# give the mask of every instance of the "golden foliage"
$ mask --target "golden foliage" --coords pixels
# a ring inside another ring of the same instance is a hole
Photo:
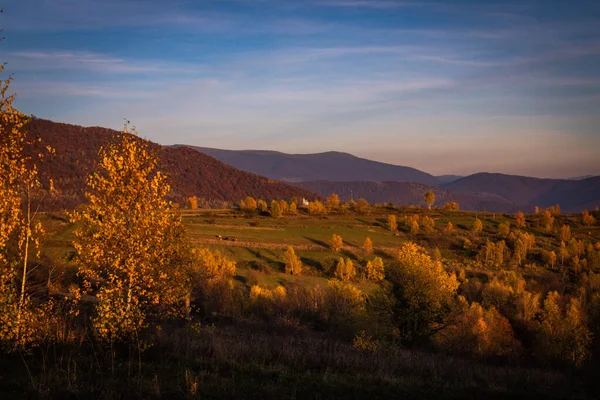
[[[582,223],[587,226],[591,226],[596,224],[596,219],[589,213],[590,212],[586,210],[581,213],[581,215]]]
[[[328,281],[328,285],[325,296],[325,301],[329,310],[329,315],[340,316],[352,316],[359,312],[364,311],[366,298],[360,290],[350,283],[335,279]]]
[[[332,250],[336,252],[338,252],[342,249],[343,245],[343,240],[341,236],[333,233],[330,245]]]
[[[369,255],[373,253],[373,243],[370,237],[366,237],[362,247],[366,255]]]
[[[334,193],[333,193],[327,198],[326,203],[326,205],[328,210],[337,210],[340,206],[340,199],[338,195]]]
[[[256,211],[258,206],[256,201],[253,197],[249,196],[248,195],[245,199],[240,202],[240,210],[247,214],[254,214]]]
[[[344,259],[340,257],[337,263],[335,271],[334,276],[340,280],[345,282],[350,281],[356,276],[356,270],[353,264],[352,260],[348,259],[344,260]]]
[[[566,242],[567,242],[570,240],[571,236],[571,231],[569,226],[567,225],[562,225],[560,229],[560,240]]]
[[[547,296],[544,302],[542,321],[539,328],[540,349],[545,357],[552,360],[567,362],[577,366],[582,364],[589,356],[589,347],[591,343],[591,334],[583,320],[581,306],[578,300],[574,299],[570,300],[564,311],[560,305],[560,295],[556,292],[550,292]]]
[[[474,301],[470,306],[464,297],[460,296],[458,306],[460,310],[457,319],[453,325],[436,336],[436,342],[443,347],[459,353],[470,353],[482,356],[516,356],[520,351],[520,344],[515,338],[510,322],[493,307],[486,309]]]
[[[365,331],[361,331],[359,334],[354,337],[352,346],[356,350],[362,352],[371,352],[371,353],[376,351],[378,347],[377,343],[372,336],[367,334]]]
[[[554,221],[554,216],[552,212],[546,209],[546,210],[541,211],[540,217],[541,219],[541,223],[544,228],[546,232],[550,232],[552,229]]]
[[[459,284],[454,274],[448,274],[441,263],[434,261],[425,253],[424,249],[412,242],[409,242],[399,249],[397,256],[400,265],[390,269],[389,274],[396,298],[396,308],[394,316],[402,338],[410,340],[438,329],[445,321],[450,311]]]
[[[365,275],[368,280],[379,281],[383,280],[385,276],[384,264],[381,257],[375,257],[374,261],[368,261],[365,268]]]
[[[321,201],[317,200],[308,203],[308,210],[309,214],[314,215],[324,215],[328,212],[326,208]]]
[[[525,216],[523,212],[519,211],[515,214],[515,224],[518,225],[516,226],[521,228],[525,227],[526,223]]]
[[[276,218],[281,218],[283,213],[280,203],[276,200],[272,200],[270,207],[270,213],[271,217]]]
[[[288,202],[282,199],[282,200],[279,201],[282,214],[288,213],[289,211],[289,207]]]
[[[425,193],[424,198],[425,201],[428,206],[428,207],[430,210],[432,206],[435,202],[435,194],[431,191],[429,191]]]
[[[261,199],[257,201],[257,209],[261,212],[267,212],[268,208],[266,201],[262,199]]]
[[[30,119],[12,106],[17,94],[8,94],[13,77],[0,80],[0,312],[2,325],[0,329],[0,342],[12,350],[20,350],[40,342],[40,320],[48,310],[46,306],[38,306],[27,294],[31,260],[34,253],[39,249],[40,239],[44,232],[37,218],[39,207],[46,194],[53,191],[52,181],[48,183],[49,188],[44,190],[40,181],[36,162],[43,159],[44,154],[39,154],[35,157],[25,157],[23,148],[34,143],[28,138],[24,126]],[[7,247],[11,240],[16,246],[9,256]],[[4,65],[0,65],[0,73],[4,72]],[[47,146],[48,153],[53,153],[53,149]]]
[[[393,232],[395,232],[396,231],[398,226],[397,221],[396,215],[392,214],[389,214],[387,218],[388,231],[389,230]]]
[[[292,202],[289,206],[289,213],[293,215],[297,214],[297,204],[296,202]]]
[[[431,233],[434,231],[435,227],[435,222],[432,218],[428,216],[424,216],[421,220],[421,225],[426,233]]]
[[[443,210],[448,211],[458,211],[459,209],[459,204],[456,202],[454,201],[446,203],[443,207]]]
[[[478,233],[482,231],[483,227],[482,221],[477,218],[476,218],[473,224],[472,230],[473,232]]]
[[[368,201],[363,198],[361,198],[355,203],[354,203],[353,207],[356,212],[360,214],[369,214],[371,211],[371,207]]]
[[[506,238],[509,236],[510,232],[510,223],[506,222],[504,223],[499,224],[498,229],[498,233],[501,237]]]
[[[88,179],[88,190],[86,194],[89,202],[72,214],[72,220],[78,227],[75,231],[74,246],[77,252],[80,274],[84,279],[84,290],[95,293],[98,300],[94,325],[99,338],[111,341],[125,339],[144,326],[146,317],[151,307],[156,305],[171,306],[182,298],[171,281],[179,276],[176,263],[180,260],[184,231],[177,208],[166,197],[170,189],[165,176],[157,168],[157,156],[151,153],[146,143],[136,138],[135,132],[126,125],[119,138],[119,142],[110,144],[100,150],[100,159],[97,169]]]
[[[296,254],[293,247],[289,246],[286,250],[283,257],[284,262],[285,266],[285,272],[289,274],[296,275],[301,275],[302,271],[302,263],[300,259]]]
[[[189,197],[188,200],[189,207],[191,210],[195,210],[198,209],[198,198],[195,196],[191,196],[193,197]]]

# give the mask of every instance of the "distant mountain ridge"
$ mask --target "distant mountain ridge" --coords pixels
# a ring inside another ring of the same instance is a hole
[[[440,206],[449,201],[458,201],[462,209],[512,212],[517,210],[532,211],[535,206],[547,207],[558,203],[565,212],[577,212],[600,205],[600,176],[580,180],[546,179],[491,173],[478,173],[466,177],[442,176],[437,178],[416,169],[371,161],[344,153],[332,152],[307,155],[291,155],[270,151],[233,151],[181,146],[163,146],[149,142],[150,147],[159,156],[163,170],[169,175],[172,183],[171,199],[182,203],[186,197],[195,196],[213,201],[237,201],[248,195],[266,199],[299,197],[312,198],[338,193],[342,199],[363,197],[373,203],[384,203],[424,205],[423,196],[429,189],[436,194],[436,205]],[[71,208],[84,201],[85,180],[96,164],[100,147],[116,139],[117,131],[98,127],[83,127],[34,118],[28,125],[31,139],[39,137],[43,140],[29,149],[30,154],[37,154],[45,144],[54,147],[57,155],[40,163],[39,170],[51,177],[60,193],[60,197],[44,202],[54,208]],[[226,164],[237,162],[239,166],[241,160],[254,170],[271,171],[269,178],[242,171]],[[326,176],[333,179],[298,180],[310,177]],[[278,175],[288,180],[289,185],[275,180]],[[206,154],[209,150],[224,162]],[[415,181],[400,181],[395,179],[417,179]],[[394,179],[385,179],[391,175]]]
[[[171,198],[181,203],[188,197],[192,196],[217,201],[238,201],[249,195],[265,199],[288,199],[295,196],[299,197],[314,198],[318,196],[310,191],[236,169],[198,151],[184,147],[178,148],[162,146],[152,142],[148,142],[152,151],[158,155],[161,169],[167,174],[171,183]],[[50,209],[72,208],[85,201],[83,194],[86,184],[86,178],[93,170],[98,160],[98,152],[100,147],[116,140],[118,132],[110,129],[95,127],[84,127],[34,118],[26,127],[29,131],[30,138],[41,138],[42,142],[27,149],[28,154],[36,154],[48,144],[56,150],[55,157],[44,160],[38,166],[40,172],[52,178],[59,193],[59,197],[44,201],[46,207]]]
[[[323,153],[307,154],[290,154],[273,151],[255,150],[227,150],[193,146],[188,146],[236,168],[271,178],[287,182],[320,181],[383,181],[414,182],[433,186],[440,183],[437,178],[432,175],[414,168],[378,162],[362,158],[346,153],[332,151]],[[187,145],[177,145],[174,147],[179,147]]]
[[[545,179],[495,173],[478,173],[468,176],[448,175],[434,176],[413,168],[377,162],[335,151],[313,154],[288,154],[274,151],[258,150],[226,150],[193,146],[188,146],[237,168],[287,182],[326,196],[333,192],[349,197],[351,191],[356,198],[363,197],[371,202],[392,202],[396,204],[422,204],[422,199],[414,193],[421,191],[420,185],[425,185],[441,199],[446,198],[459,201],[464,209],[480,210],[484,209],[507,212],[519,210],[532,211],[535,206],[546,207],[559,203],[564,211],[573,212],[595,208],[600,202],[600,176],[578,180],[556,179]]]
[[[546,207],[556,204],[560,205],[563,210],[573,212],[594,208],[600,204],[600,176],[579,180],[551,179],[544,179],[495,173],[477,173],[440,186],[441,188],[463,193],[488,193],[497,195],[520,208],[531,208],[535,206]]]

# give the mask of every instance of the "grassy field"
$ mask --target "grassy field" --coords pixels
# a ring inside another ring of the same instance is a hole
[[[353,322],[325,325],[300,315],[271,310],[270,316],[247,309],[243,313],[195,316],[189,321],[152,323],[146,341],[151,344],[139,358],[134,348],[103,348],[87,333],[69,345],[47,344],[28,354],[0,357],[0,392],[2,398],[232,398],[507,398],[595,398],[596,382],[592,377],[596,364],[592,363],[581,369],[539,362],[534,353],[531,334],[517,320],[514,331],[529,347],[516,359],[477,357],[440,352],[430,345],[403,347],[381,336],[376,351],[359,351],[352,344],[353,333],[361,329],[373,330],[378,318],[366,313]],[[277,287],[327,287],[336,260],[340,257],[351,259],[359,270],[373,257],[382,257],[386,265],[394,263],[397,250],[408,241],[417,242],[432,256],[438,248],[446,268],[484,285],[507,269],[515,271],[526,280],[528,289],[539,294],[554,290],[575,294],[580,277],[574,274],[566,282],[564,273],[549,267],[540,256],[542,251],[559,249],[558,227],[568,223],[573,237],[591,244],[600,243],[600,226],[582,226],[579,215],[557,215],[551,232],[542,229],[538,215],[527,216],[527,227],[518,230],[535,234],[536,243],[523,266],[495,270],[484,267],[476,260],[479,249],[488,241],[504,240],[497,231],[500,224],[511,223],[511,231],[516,231],[514,215],[375,207],[367,214],[348,213],[313,216],[303,212],[277,219],[266,215],[247,216],[235,210],[182,210],[183,221],[193,247],[217,250],[237,262],[235,285],[247,301],[252,284],[273,290]],[[52,213],[41,216],[46,234],[33,276],[32,292],[39,295],[67,293],[69,286],[78,281],[73,241],[75,228],[66,214]],[[435,219],[435,231],[428,233],[411,234],[404,220],[417,212]],[[283,253],[290,245],[305,265],[301,276],[284,274]],[[365,295],[375,295],[381,284],[357,278],[353,283]],[[332,234],[342,235],[344,247],[337,253],[330,248]],[[398,230],[392,233],[386,225],[389,213],[398,216]],[[373,241],[374,253],[367,256],[361,247],[368,236]],[[477,217],[483,222],[483,231],[475,234],[471,228]],[[462,289],[481,301],[481,286],[475,291],[466,286]],[[455,228],[451,234],[444,230],[449,221]]]

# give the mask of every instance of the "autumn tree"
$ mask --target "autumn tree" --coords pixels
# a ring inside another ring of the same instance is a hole
[[[300,275],[302,272],[302,263],[300,259],[296,254],[292,246],[288,246],[284,254],[283,259],[285,266],[285,272],[292,275]]]
[[[388,228],[391,232],[396,232],[398,226],[397,222],[396,215],[392,214],[389,214],[387,218],[387,222]]]
[[[247,196],[244,200],[240,202],[240,207],[242,211],[248,215],[251,215],[255,213],[257,209],[257,204],[256,200],[252,197],[251,196]]]
[[[435,341],[444,348],[459,353],[469,353],[481,356],[495,356],[508,357],[517,355],[520,350],[520,344],[515,338],[511,323],[493,307],[486,309],[474,301],[470,306],[464,297],[459,296],[458,314],[455,323],[435,337]]]
[[[426,233],[432,233],[435,229],[435,223],[434,219],[428,216],[424,216],[421,220],[421,225]]]
[[[446,233],[450,234],[454,232],[454,225],[449,221],[446,226],[444,230]]]
[[[454,201],[446,203],[443,207],[443,210],[448,211],[458,211],[459,209],[459,204],[456,202]]]
[[[366,255],[372,254],[373,252],[373,244],[371,239],[369,238],[371,237],[367,237],[364,242],[363,245],[363,251],[364,251]]]
[[[561,306],[560,295],[556,292],[550,292],[547,296],[544,302],[542,321],[539,328],[539,341],[540,351],[547,359],[562,362],[570,363],[576,366],[580,365],[589,357],[589,346],[591,343],[591,333],[584,322],[580,302],[575,299],[571,299],[563,311]]]
[[[368,261],[365,268],[365,273],[366,279],[374,281],[379,281],[383,280],[385,276],[384,265],[383,261],[381,257],[375,257],[374,261]]]
[[[542,210],[540,216],[541,214],[541,223],[544,228],[546,232],[550,232],[552,229],[554,221],[554,215],[548,210]]]
[[[268,206],[265,200],[261,199],[260,198],[257,202],[257,209],[262,213],[264,213],[268,211]]]
[[[352,280],[356,275],[356,270],[353,264],[352,260],[348,259],[344,260],[341,256],[337,263],[335,271],[334,276],[340,280],[346,282]]]
[[[482,231],[483,227],[483,225],[480,219],[476,218],[473,224],[472,230],[473,232],[478,233]]]
[[[27,136],[25,126],[29,119],[12,106],[17,95],[9,93],[12,76],[7,78],[0,80],[0,346],[5,345],[10,350],[19,350],[39,343],[41,326],[46,307],[36,305],[28,293],[29,287],[28,279],[31,272],[31,261],[39,248],[40,240],[43,230],[38,217],[38,210],[45,194],[52,191],[51,181],[47,188],[43,187],[37,168],[37,162],[43,158],[45,154],[40,154],[36,157],[27,157],[24,153],[25,147],[34,144]],[[0,63],[0,73],[4,72],[4,65]],[[9,243],[14,244],[9,252]],[[48,147],[47,149],[50,154],[53,150]]]
[[[411,234],[415,234],[419,233],[420,228],[419,223],[420,216],[417,214],[415,214],[405,218],[405,223],[406,223]]]
[[[233,300],[233,278],[236,272],[236,262],[228,258],[217,250],[210,250],[206,248],[191,249],[190,259],[189,263],[185,269],[172,271],[172,275],[178,276],[174,283],[178,285],[186,292],[185,296],[185,311],[187,316],[190,315],[192,303],[201,302],[203,308],[205,312],[226,311],[232,306]]]
[[[128,338],[145,326],[148,314],[155,305],[171,306],[178,301],[177,286],[170,282],[171,277],[178,276],[176,263],[180,256],[178,251],[184,238],[184,231],[178,211],[174,204],[166,199],[170,187],[164,174],[157,169],[158,157],[151,152],[147,142],[137,139],[135,130],[126,125],[116,141],[102,148],[97,169],[88,179],[87,203],[72,214],[72,220],[77,226],[73,243],[78,255],[79,272],[84,281],[84,291],[93,293],[97,300],[93,322],[96,334],[101,338],[110,341]]]
[[[516,226],[521,228],[525,227],[526,223],[525,216],[523,212],[519,211],[515,214],[515,222]]]
[[[338,252],[342,249],[343,245],[343,241],[342,237],[336,234],[333,234],[332,237],[330,246],[333,251]]]
[[[581,213],[581,217],[582,223],[586,226],[591,226],[596,224],[596,219],[589,213],[590,212],[586,210]]]
[[[567,225],[562,225],[561,229],[560,230],[560,240],[566,242],[567,242],[570,240],[571,236],[571,231],[569,226]]]
[[[339,196],[335,193],[333,193],[327,198],[326,203],[327,210],[328,209],[334,211],[338,209],[340,206],[340,200]]]
[[[189,209],[194,210],[198,209],[198,200],[197,196],[192,196],[188,198]]]
[[[289,212],[289,206],[287,202],[283,199],[278,203],[280,203],[280,207],[282,214],[285,214]]]
[[[297,213],[297,203],[295,202],[291,202],[289,206],[289,213],[293,215],[296,215]]]
[[[357,213],[362,214],[369,214],[371,210],[371,207],[368,201],[363,198],[360,198],[354,205],[354,209]]]
[[[317,200],[308,203],[308,210],[309,214],[314,215],[323,215],[327,213],[326,207],[325,207],[321,201]]]
[[[272,200],[270,207],[270,213],[271,217],[276,218],[281,218],[282,216],[282,212],[280,204],[277,200]]]
[[[506,238],[509,236],[510,232],[510,223],[506,222],[505,222],[498,225],[498,233],[501,237]]]
[[[435,262],[415,243],[409,242],[399,249],[397,256],[398,263],[388,268],[388,273],[392,288],[393,301],[392,318],[398,329],[402,339],[410,341],[420,337],[427,336],[444,328],[448,320],[459,284],[455,275],[446,272],[441,262]]]
[[[431,208],[435,202],[435,194],[431,191],[429,191],[425,193],[424,198],[425,201],[428,206],[429,209],[432,209]]]

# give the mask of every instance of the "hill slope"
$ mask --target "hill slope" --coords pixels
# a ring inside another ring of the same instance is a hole
[[[493,173],[478,173],[440,186],[445,189],[465,193],[487,193],[497,195],[520,208],[530,209],[536,206],[545,207],[559,203],[564,211],[575,212],[594,207],[600,203],[600,177],[594,177],[576,181],[556,179],[545,179]]]
[[[186,197],[195,196],[211,200],[226,201],[237,201],[248,195],[265,199],[298,197],[315,198],[314,193],[260,176],[238,170],[215,159],[190,148],[164,147],[149,141],[152,150],[158,154],[162,169],[169,175],[172,185],[171,198],[181,203]],[[56,156],[43,162],[39,166],[40,171],[53,179],[59,194],[57,200],[44,202],[51,208],[71,208],[84,201],[83,191],[86,186],[85,179],[96,166],[99,148],[116,139],[117,131],[96,127],[84,127],[38,119],[33,119],[28,125],[30,138],[42,138],[42,143],[27,149],[33,154],[37,153],[41,146],[50,145],[56,150]]]
[[[439,182],[437,178],[427,173],[413,168],[383,163],[357,157],[347,153],[335,152],[329,152],[313,154],[289,154],[272,151],[250,150],[238,151],[189,146],[236,168],[268,177],[274,179],[290,182],[315,181],[325,180],[332,181],[382,181],[415,182],[430,185],[437,185]]]

